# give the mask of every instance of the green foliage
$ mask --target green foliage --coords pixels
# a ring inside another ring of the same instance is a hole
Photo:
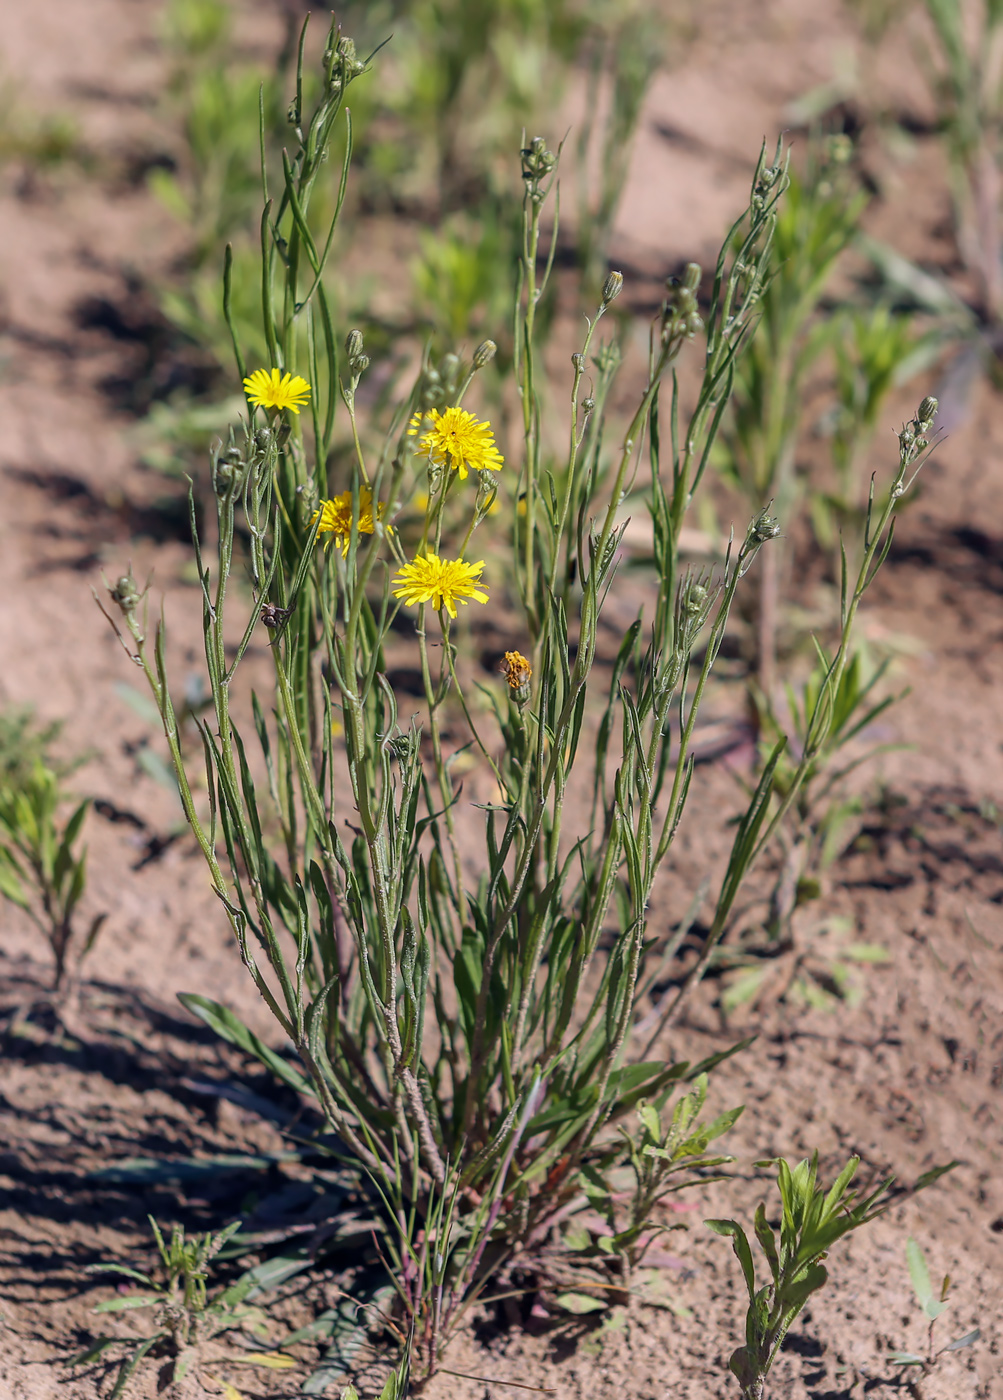
[[[377,1400],[404,1400],[408,1392],[408,1383],[410,1371],[408,1359],[406,1355],[402,1362],[388,1377]],[[353,1384],[349,1384],[342,1392],[340,1400],[359,1400],[358,1392]]]
[[[47,748],[60,727],[35,728],[28,713],[21,711],[0,715],[0,895],[24,910],[49,943],[54,962],[54,991],[63,994],[77,965],[91,949],[107,915],[94,915],[85,931],[78,922],[78,907],[85,891],[87,851],[79,843],[90,800],[79,802],[64,823],[58,815],[69,799],[63,783],[64,770],[50,764]]]
[[[898,696],[876,694],[889,663],[869,667],[864,649],[851,640],[858,605],[891,547],[896,506],[915,481],[930,443],[938,402],[928,396],[899,434],[899,466],[886,495],[879,497],[872,480],[857,567],[851,570],[846,548],[841,543],[840,632],[835,648],[825,648],[814,638],[816,663],[799,689],[787,684],[783,711],[765,692],[754,691],[762,734],[762,764],[774,767],[774,803],[758,848],[779,834],[786,853],[775,880],[765,932],[772,945],[785,941],[793,968],[788,987],[799,981],[811,1000],[817,999],[812,980],[828,995],[842,996],[850,989],[842,950],[822,973],[806,982],[799,973],[820,965],[813,949],[798,947],[792,938],[791,919],[795,910],[821,894],[821,877],[848,840],[848,824],[859,809],[858,799],[845,793],[844,782],[854,770],[888,747],[881,744],[862,750],[858,742]],[[741,955],[737,962],[746,969],[732,980],[725,996],[726,1009],[758,997],[768,974]],[[789,733],[794,742],[777,758],[776,739]],[[875,961],[881,952],[873,955],[850,961]]]
[[[217,260],[227,238],[250,223],[260,201],[261,187],[258,161],[240,134],[258,126],[259,114],[268,135],[278,128],[283,115],[277,108],[282,82],[255,65],[233,63],[231,11],[225,0],[171,0],[163,20],[165,44],[171,65],[166,94],[167,113],[181,127],[180,166],[175,172],[156,167],[148,176],[151,189],[169,211],[190,227],[193,239],[190,257],[195,268]]]
[[[853,149],[843,137],[812,147],[807,170],[792,178],[773,241],[769,279],[762,298],[762,318],[758,333],[738,362],[734,422],[726,437],[730,455],[725,465],[728,478],[754,503],[772,499],[787,522],[795,499],[794,457],[803,411],[805,379],[831,337],[826,321],[818,322],[817,313],[838,259],[848,246],[868,197],[858,187],[849,162]]]
[[[412,268],[416,308],[428,316],[439,343],[449,350],[457,351],[466,340],[477,339],[504,324],[510,312],[511,286],[516,260],[516,244],[510,211],[500,211],[497,218],[484,217],[471,220],[456,216],[434,232],[422,231],[419,240],[420,252]]]
[[[705,1222],[717,1233],[730,1238],[741,1267],[749,1298],[745,1343],[732,1354],[729,1365],[741,1388],[743,1400],[762,1400],[766,1378],[785,1335],[811,1295],[826,1284],[829,1272],[821,1262],[839,1239],[887,1210],[889,1180],[861,1201],[849,1187],[860,1160],[853,1156],[828,1191],[817,1183],[818,1153],[791,1168],[783,1158],[757,1165],[776,1165],[781,1211],[780,1238],[768,1222],[764,1203],[755,1212],[755,1235],[765,1255],[771,1279],[757,1287],[757,1271],[748,1237],[738,1221],[719,1219]]]
[[[924,1254],[915,1239],[911,1237],[907,1240],[906,1255],[909,1276],[916,1299],[928,1322],[927,1335],[927,1350],[925,1355],[912,1352],[891,1352],[889,1358],[894,1364],[906,1367],[917,1367],[925,1375],[935,1367],[940,1357],[947,1353],[967,1348],[980,1340],[981,1333],[978,1327],[946,1344],[938,1350],[934,1349],[934,1322],[947,1309],[951,1279],[945,1275],[939,1287],[934,1290]]]
[[[153,1329],[137,1337],[102,1336],[65,1363],[72,1367],[88,1365],[112,1350],[125,1350],[108,1400],[118,1400],[146,1355],[168,1358],[168,1383],[177,1383],[217,1360],[282,1371],[295,1365],[294,1359],[283,1353],[263,1350],[219,1353],[212,1344],[224,1334],[243,1330],[262,1331],[265,1320],[263,1311],[245,1300],[261,1288],[260,1270],[250,1268],[236,1282],[210,1296],[207,1287],[211,1263],[240,1228],[238,1220],[217,1233],[205,1232],[186,1239],[183,1228],[175,1226],[166,1242],[154,1217],[148,1216],[162,1264],[159,1276],[116,1264],[96,1265],[89,1272],[118,1274],[142,1284],[144,1292],[118,1294],[93,1308],[97,1315],[151,1309]],[[223,1382],[216,1382],[228,1392],[228,1400],[240,1400],[240,1392]],[[203,1371],[207,1379],[217,1380]]]
[[[925,50],[925,72],[938,109],[939,124],[947,150],[958,247],[961,257],[977,281],[976,309],[985,320],[998,326],[1003,315],[1003,219],[998,192],[1003,151],[1003,83],[997,58],[1003,29],[1003,9],[998,0],[981,0],[971,5],[958,0],[924,0],[935,40]]]
[[[430,205],[444,212],[479,204],[484,195],[500,193],[505,183],[505,156],[516,144],[523,126],[553,112],[553,103],[590,27],[580,7],[569,0],[419,0],[415,3],[387,0],[383,3],[347,6],[342,21],[372,49],[392,36],[381,62],[382,80],[365,116],[369,134],[360,153],[380,184],[371,196],[382,201],[390,190],[395,197],[427,210]],[[613,7],[601,2],[596,9],[603,15]]]
[[[587,1203],[605,1220],[606,1232],[598,1236],[588,1252],[619,1258],[625,1287],[659,1232],[650,1225],[656,1204],[670,1193],[717,1179],[711,1170],[734,1160],[731,1156],[707,1156],[708,1146],[730,1129],[744,1110],[738,1106],[705,1123],[699,1120],[707,1095],[708,1079],[705,1071],[693,1076],[693,1089],[676,1101],[667,1125],[660,1110],[670,1095],[664,1091],[653,1103],[642,1099],[636,1109],[637,1129],[634,1133],[620,1127],[621,1144],[612,1147],[608,1155],[611,1162],[626,1156],[634,1182],[628,1194],[612,1181],[600,1162],[583,1172],[582,1187]]]
[[[87,167],[92,159],[81,140],[76,121],[68,114],[60,111],[39,113],[19,99],[16,88],[4,82],[0,87],[0,166],[12,162],[21,162],[29,173],[50,172],[71,164]]]
[[[559,435],[541,358],[541,314],[555,262],[556,226],[543,236],[559,159],[539,136],[522,146],[512,373],[522,440],[486,452],[483,425],[461,405],[497,348],[485,340],[471,356],[425,354],[415,384],[384,425],[357,392],[370,366],[360,330],[339,337],[324,274],[335,247],[353,140],[344,92],[365,69],[351,40],[331,29],[309,103],[301,43],[291,144],[275,173],[264,150],[259,317],[268,368],[303,375],[311,387],[303,413],[261,406],[212,453],[217,539],[209,559],[192,515],[211,709],[201,721],[209,807],[197,800],[168,685],[163,624],[150,639],[141,594],[127,575],[112,589],[129,653],[143,667],[165,728],[184,808],[250,975],[300,1062],[291,1065],[210,998],[187,998],[196,1013],[317,1100],[341,1156],[367,1177],[383,1209],[381,1247],[424,1375],[434,1372],[466,1309],[518,1250],[544,1238],[589,1183],[608,1203],[610,1248],[595,1251],[624,1270],[640,1257],[648,1213],[660,1197],[723,1161],[705,1152],[738,1110],[700,1126],[707,1065],[672,1064],[649,1055],[730,926],[742,881],[842,720],[843,679],[856,607],[884,557],[906,470],[867,518],[863,573],[845,591],[840,638],[806,713],[802,757],[774,797],[785,738],[779,739],[737,824],[703,953],[678,993],[643,1030],[646,991],[679,949],[655,948],[645,922],[655,880],[683,820],[693,774],[693,732],[743,579],[780,527],[761,502],[715,573],[691,573],[679,563],[679,533],[707,467],[768,284],[775,227],[787,180],[784,152],[757,160],[747,208],[726,236],[703,315],[698,307],[699,266],[670,282],[651,327],[648,371],[623,426],[607,410],[620,361],[616,340],[600,341],[600,324],[624,285],[620,273],[607,276],[574,357],[567,414]],[[610,654],[600,620],[615,585],[627,490],[642,491],[651,519],[650,601]],[[485,604],[509,643],[507,685],[477,683],[467,625],[452,596],[408,587],[444,559]],[[242,662],[259,626],[267,627],[273,686],[249,697],[256,734],[243,731],[230,709]],[[387,677],[389,640],[408,646],[424,699],[420,721]],[[227,259],[223,302],[241,377],[247,342],[233,311],[242,264]],[[328,222],[312,222],[312,202],[335,150],[346,152]],[[460,805],[459,763],[472,758],[491,788],[477,815]],[[695,398],[683,402],[674,369],[695,341],[703,363]],[[609,1184],[619,1162],[634,1175],[633,1204],[623,1213]],[[641,1134],[617,1142],[610,1130],[645,1102]],[[673,1091],[693,1076],[697,1084],[661,1122]],[[250,604],[233,586],[237,567],[252,583]],[[471,276],[453,311],[471,313]],[[476,530],[484,559],[467,562]]]
[[[860,487],[860,464],[871,442],[889,392],[928,365],[940,344],[935,332],[917,335],[913,314],[892,311],[884,301],[866,308],[846,307],[832,314],[831,341],[835,363],[835,404],[826,427],[831,434],[832,456],[836,474],[835,490],[810,489],[808,504],[812,526],[819,543],[826,549],[835,546],[841,533],[854,533],[862,511]]]

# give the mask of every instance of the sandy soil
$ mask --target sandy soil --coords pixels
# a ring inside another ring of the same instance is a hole
[[[2,41],[5,68],[31,103],[71,110],[113,174],[30,179],[15,165],[0,171],[0,423],[0,704],[32,703],[43,718],[65,720],[64,751],[92,755],[73,782],[100,804],[90,823],[89,909],[110,916],[89,965],[80,1036],[72,1043],[7,1033],[0,1068],[0,1400],[84,1400],[108,1393],[110,1375],[98,1366],[69,1379],[61,1363],[98,1330],[90,1309],[114,1287],[82,1271],[100,1259],[148,1260],[147,1212],[197,1228],[219,1223],[309,1176],[293,1164],[221,1172],[200,1182],[104,1183],[93,1175],[119,1158],[281,1154],[296,1107],[239,1055],[220,1047],[174,1001],[179,990],[208,990],[265,1035],[271,1034],[188,840],[177,838],[178,806],[139,761],[156,737],[122,692],[139,682],[90,597],[103,568],[113,576],[128,560],[166,596],[176,668],[194,670],[199,631],[197,594],[185,581],[185,520],[168,483],[138,467],[129,390],[154,372],[134,272],[155,276],[178,250],[179,234],[139,183],[123,176],[131,159],[164,143],[152,99],[163,76],[152,5],[126,0],[65,0],[7,10]],[[863,839],[836,869],[825,911],[852,920],[858,940],[885,944],[891,960],[869,972],[861,1002],[827,1013],[774,1004],[726,1024],[708,982],[669,1049],[692,1060],[755,1030],[755,1047],[717,1072],[716,1101],[749,1105],[731,1140],[740,1176],[709,1189],[666,1248],[665,1286],[678,1311],[634,1312],[620,1329],[482,1320],[448,1353],[451,1370],[428,1389],[435,1400],[501,1399],[504,1381],[550,1386],[562,1400],[628,1392],[635,1400],[718,1400],[735,1392],[722,1364],[737,1341],[742,1309],[736,1260],[699,1222],[712,1214],[748,1220],[764,1188],[755,1159],[819,1150],[826,1173],[858,1151],[868,1181],[893,1171],[903,1194],[883,1220],[833,1254],[831,1284],[800,1318],[776,1367],[772,1393],[796,1400],[848,1400],[907,1389],[886,1353],[924,1342],[905,1267],[905,1238],[916,1236],[936,1273],[952,1275],[954,1300],[940,1338],[981,1327],[977,1346],[946,1356],[921,1389],[924,1400],[1003,1399],[1003,1103],[1003,853],[993,803],[1003,794],[998,694],[1003,672],[1003,416],[993,391],[980,384],[939,452],[862,621],[872,636],[903,638],[898,667],[912,694],[892,712],[890,736],[912,746],[880,760],[885,801],[869,812]],[[741,203],[752,149],[783,125],[787,103],[832,74],[833,54],[854,39],[838,8],[814,0],[722,3],[681,67],[655,81],[634,155],[618,234],[624,255],[650,273],[706,253]],[[917,203],[902,172],[878,153],[883,193],[870,216],[882,236],[931,263],[949,260],[943,191]],[[652,919],[669,923],[685,904],[687,858],[702,824],[732,808],[735,786],[721,765],[711,766]],[[0,999],[9,1010],[44,986],[48,969],[29,931],[7,905],[0,908]],[[295,1327],[335,1300],[340,1275],[328,1271],[280,1289],[276,1320]],[[961,1165],[934,1189],[912,1198],[906,1189],[934,1164],[953,1158]],[[296,1379],[258,1377],[239,1382],[253,1396],[296,1394]],[[914,386],[890,408],[885,430],[903,419],[919,395]],[[891,101],[910,105],[910,88],[889,59]],[[154,1368],[135,1379],[130,1395],[155,1394]]]

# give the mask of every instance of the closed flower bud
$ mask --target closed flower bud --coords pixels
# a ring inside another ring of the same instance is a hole
[[[917,411],[917,421],[920,426],[920,431],[925,433],[929,431],[938,410],[939,404],[937,399],[932,396],[926,396],[921,403]]]
[[[686,588],[683,600],[684,611],[691,615],[698,614],[705,605],[708,595],[708,590],[702,583],[693,582]]]
[[[357,329],[352,329],[347,335],[345,343],[345,350],[347,358],[351,361],[359,356],[363,353],[364,343],[362,332]]]
[[[768,514],[768,506],[754,518],[751,527],[751,534],[754,541],[761,544],[777,537],[780,532],[779,519]]]
[[[239,452],[235,449],[231,449],[217,461],[213,475],[213,486],[218,496],[225,497],[238,485],[243,475],[244,465]]]
[[[497,345],[492,339],[485,339],[475,349],[472,362],[475,370],[481,369],[493,360],[497,352]]]
[[[604,307],[614,300],[621,292],[624,280],[621,272],[611,270],[604,284],[602,292],[602,303]]]

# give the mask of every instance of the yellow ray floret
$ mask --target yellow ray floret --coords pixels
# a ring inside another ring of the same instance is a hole
[[[273,368],[269,371],[262,368],[255,371],[242,381],[246,395],[253,406],[276,410],[289,409],[298,415],[300,406],[308,401],[311,391],[309,383],[299,375],[281,374],[280,370]]]
[[[419,554],[412,563],[401,566],[394,578],[393,596],[411,606],[431,602],[437,610],[445,609],[451,618],[457,617],[456,603],[465,604],[471,599],[483,604],[488,602],[488,593],[477,586],[483,567],[483,560],[471,564],[461,559],[449,561],[430,552],[423,556]]]
[[[311,525],[320,518],[318,534],[331,533],[335,544],[346,558],[349,550],[352,519],[352,491],[347,491],[331,499],[320,502],[320,509],[315,512],[311,520]],[[359,493],[359,513],[357,528],[359,534],[373,534],[375,529],[372,492],[368,487],[362,486]],[[386,503],[380,502],[377,506],[377,519],[382,519]]]
[[[486,469],[499,470],[504,464],[504,459],[496,446],[489,421],[478,422],[474,415],[459,407],[449,407],[441,414],[433,409],[424,414],[416,413],[411,419],[408,430],[409,435],[416,436],[419,432],[423,419],[427,417],[431,421],[432,427],[423,434],[416,450],[433,464],[457,470],[461,481],[467,478],[469,468],[478,471]]]

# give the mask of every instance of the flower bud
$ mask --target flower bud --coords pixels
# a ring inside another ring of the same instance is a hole
[[[528,148],[523,149],[521,153],[523,162],[523,178],[531,182],[536,183],[552,172],[557,163],[557,159],[552,152],[547,149],[544,137],[535,137]]]
[[[618,271],[611,271],[604,284],[602,292],[602,306],[605,307],[615,299],[621,292],[624,280],[622,274]]]
[[[584,357],[581,353],[575,352],[571,356],[572,365],[578,373],[581,373],[584,368],[585,361]]]
[[[922,401],[917,411],[916,418],[922,433],[927,433],[932,425],[939,407],[938,400],[932,396],[926,396]]]
[[[761,544],[777,537],[780,532],[779,520],[769,514],[769,507],[765,507],[753,520],[750,529],[752,539],[757,543]]]
[[[691,615],[696,615],[704,608],[708,595],[708,591],[705,585],[698,582],[691,582],[685,590],[682,602],[684,611]]]
[[[237,449],[231,448],[217,460],[213,474],[213,487],[217,494],[222,497],[226,496],[239,485],[244,471],[244,463],[240,453]]]
[[[119,578],[109,592],[112,599],[120,609],[124,615],[129,616],[135,611],[142,596],[130,571],[130,572]]]
[[[485,339],[474,350],[472,362],[475,370],[481,369],[493,360],[497,352],[497,345],[492,339]]]
[[[517,651],[505,652],[501,670],[506,678],[512,697],[520,707],[526,704],[530,697],[530,683],[532,675],[532,667],[528,659]]]
[[[478,479],[475,501],[474,524],[478,525],[489,514],[495,509],[495,503],[497,498],[498,480],[497,474],[489,468],[483,468],[477,474]]]
[[[347,335],[345,343],[345,350],[348,360],[351,361],[359,356],[363,353],[364,343],[362,332],[357,329],[352,329]]]

